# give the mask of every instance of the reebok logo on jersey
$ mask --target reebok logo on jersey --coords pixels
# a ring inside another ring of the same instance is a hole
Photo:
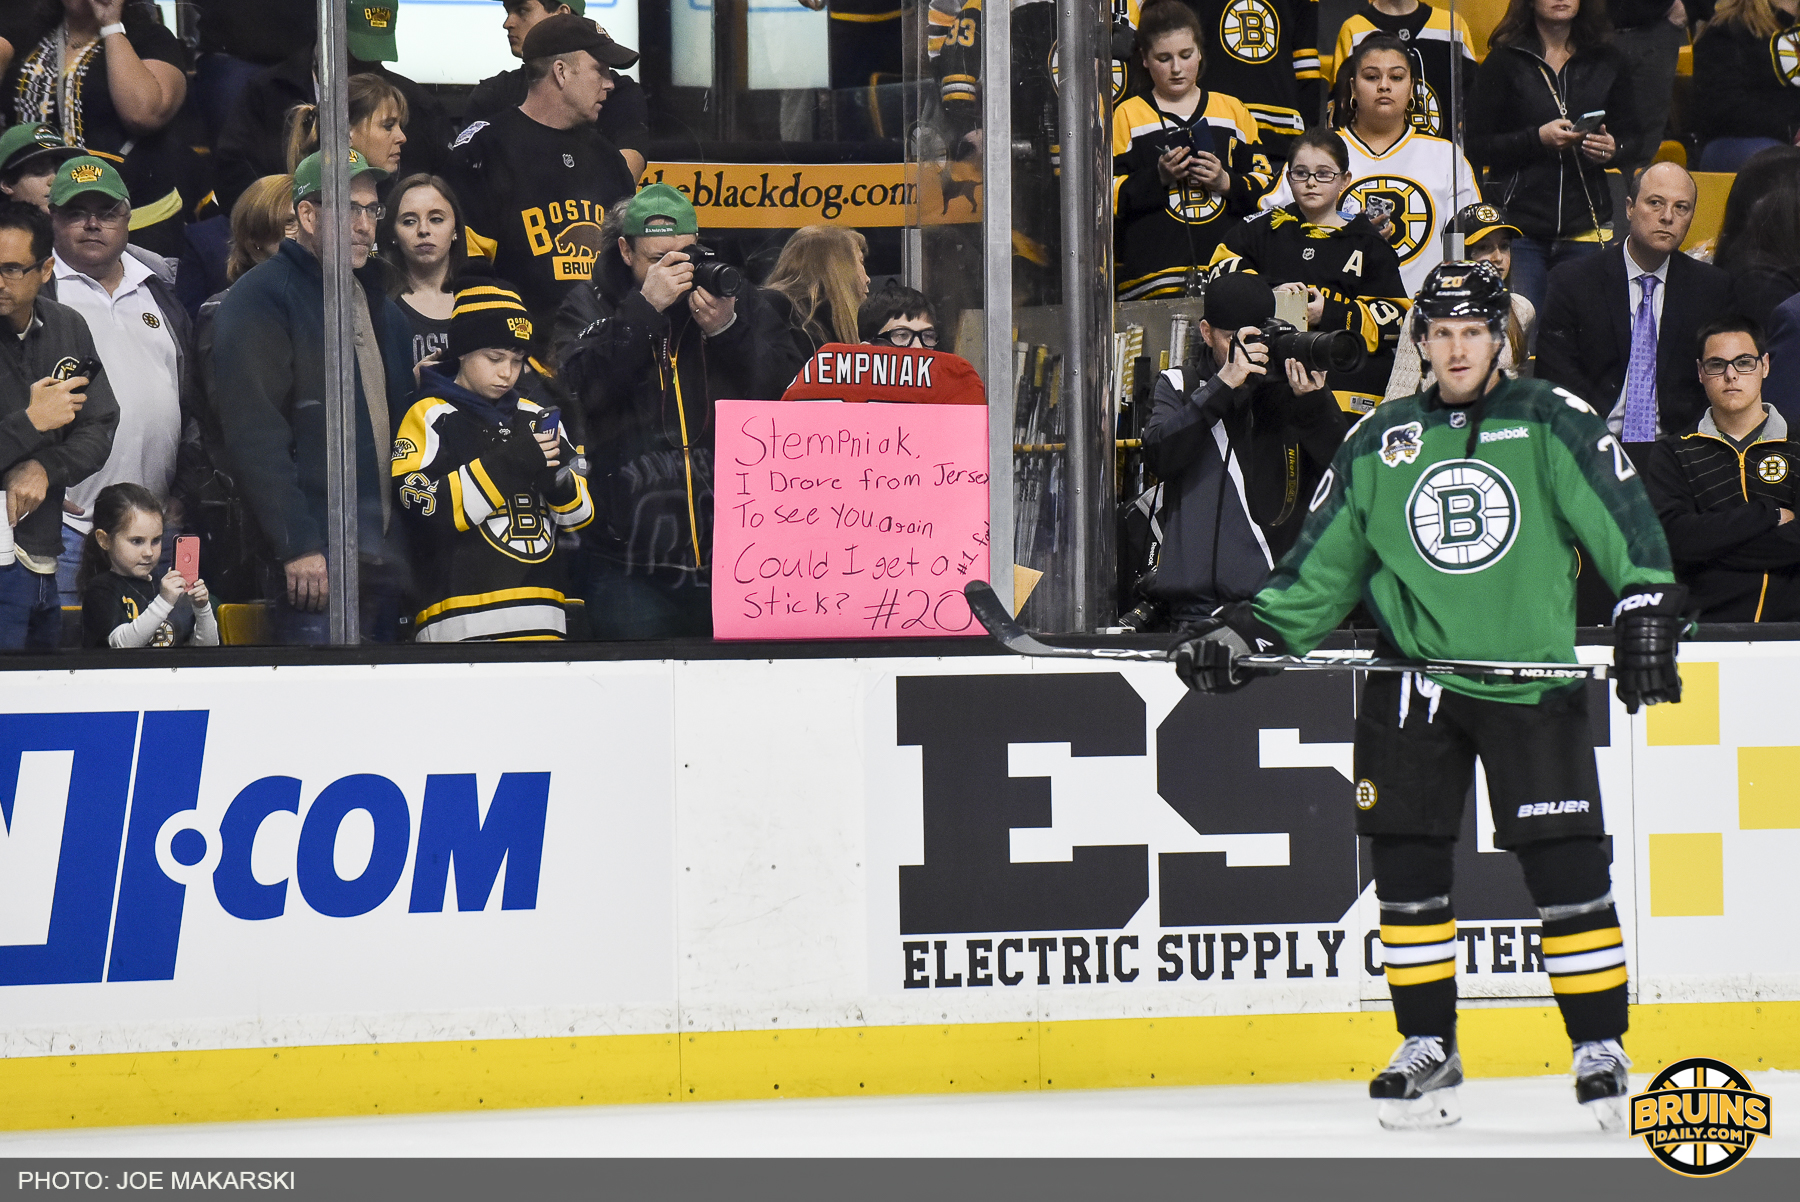
[[[1488,443],[1529,438],[1529,429],[1525,427],[1516,427],[1498,430],[1482,431],[1479,436],[1479,441],[1484,444]]]
[[[1530,803],[1521,805],[1516,813],[1518,818],[1564,814],[1587,813],[1591,804],[1585,800],[1563,800],[1565,801]]]

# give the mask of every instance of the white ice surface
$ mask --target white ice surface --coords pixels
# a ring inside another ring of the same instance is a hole
[[[317,1156],[1112,1156],[1606,1156],[1645,1157],[1642,1141],[1602,1134],[1575,1101],[1569,1077],[1470,1080],[1460,1090],[1464,1117],[1460,1126],[1432,1132],[1392,1133],[1379,1129],[1364,1084],[1336,1083],[642,1105],[0,1134],[0,1158],[34,1156],[312,1157]],[[1752,1079],[1780,1113],[1800,1112],[1800,1072],[1758,1072]],[[1800,1156],[1800,1140],[1758,1140],[1756,1156]],[[1643,1088],[1648,1078],[1633,1077],[1634,1090]]]

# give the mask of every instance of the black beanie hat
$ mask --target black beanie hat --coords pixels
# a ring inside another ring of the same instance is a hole
[[[509,283],[477,270],[467,271],[457,280],[447,351],[450,358],[457,359],[472,352],[492,348],[517,349],[529,354],[532,348],[533,322],[518,293]]]
[[[1208,282],[1204,295],[1204,317],[1213,328],[1233,332],[1247,326],[1260,327],[1275,315],[1275,303],[1272,289],[1264,276],[1238,271],[1220,275]]]

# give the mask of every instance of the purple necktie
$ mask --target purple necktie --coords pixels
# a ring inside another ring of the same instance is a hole
[[[1641,275],[1642,298],[1633,318],[1621,438],[1627,443],[1655,441],[1657,421],[1656,367],[1658,333],[1653,301],[1657,278],[1649,274]]]

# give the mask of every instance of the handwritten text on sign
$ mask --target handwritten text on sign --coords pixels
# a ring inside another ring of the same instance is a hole
[[[968,580],[989,578],[987,410],[983,406],[722,401],[718,404],[713,575],[714,630],[719,638],[883,638],[981,634],[960,592]]]

